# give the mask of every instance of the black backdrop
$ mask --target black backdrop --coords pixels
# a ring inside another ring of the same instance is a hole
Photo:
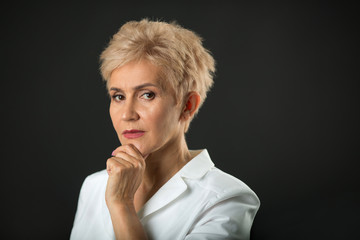
[[[196,4],[189,1],[165,2],[113,1],[85,2],[48,1],[41,3],[13,1],[1,7],[1,161],[1,239],[68,239],[76,209],[78,195],[82,182],[87,175],[104,168],[106,159],[119,144],[108,115],[108,98],[98,70],[98,57],[110,38],[124,22],[145,17],[169,21],[176,20],[180,25],[198,32],[204,39],[204,45],[211,50],[217,62],[217,70],[214,87],[198,116],[193,122],[187,138],[190,149],[207,148],[217,166],[247,183],[258,195],[262,203],[252,229],[252,239],[354,239],[357,234],[359,212],[359,178],[355,164],[359,156],[359,62],[357,8],[349,3],[329,3],[325,1],[307,3],[240,1],[206,1]]]

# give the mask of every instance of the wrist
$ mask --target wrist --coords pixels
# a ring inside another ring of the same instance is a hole
[[[107,206],[110,212],[114,211],[119,212],[123,212],[135,211],[135,208],[134,203],[132,199],[125,199],[121,200],[116,199],[112,200],[106,201]]]

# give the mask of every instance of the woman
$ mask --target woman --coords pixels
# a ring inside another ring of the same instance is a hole
[[[206,150],[190,151],[185,140],[185,134],[191,121],[205,100],[207,92],[213,83],[214,61],[208,51],[203,48],[201,40],[196,34],[173,23],[157,22],[143,20],[138,22],[128,22],[120,28],[101,55],[101,71],[111,98],[110,115],[121,144],[107,161],[106,170],[95,173],[86,178],[81,189],[77,211],[70,239],[229,239],[249,239],[251,226],[259,205],[259,200],[253,191],[242,182],[214,167]]]

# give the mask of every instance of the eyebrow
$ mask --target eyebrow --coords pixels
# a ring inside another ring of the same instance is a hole
[[[159,88],[160,87],[156,84],[150,83],[146,83],[133,87],[133,90],[138,90],[146,87],[151,86]],[[108,90],[111,91],[123,91],[120,88],[112,87]]]

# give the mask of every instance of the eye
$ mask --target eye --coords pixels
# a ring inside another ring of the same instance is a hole
[[[147,100],[151,100],[155,98],[155,93],[151,92],[147,92],[143,94],[142,95],[141,97]]]
[[[116,94],[112,96],[112,99],[117,102],[119,102],[125,99],[125,97],[124,96],[119,94]]]

